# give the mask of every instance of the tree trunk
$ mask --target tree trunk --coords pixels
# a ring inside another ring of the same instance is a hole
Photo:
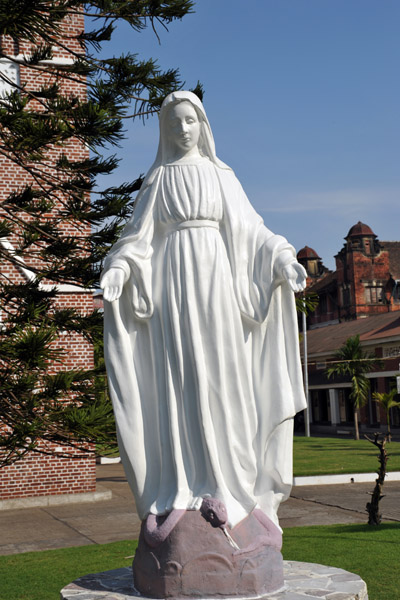
[[[354,423],[355,439],[358,440],[360,439],[359,433],[358,420],[358,412],[356,409],[354,412]]]
[[[390,409],[388,409],[387,412],[387,430],[389,438],[391,437],[390,422]],[[390,442],[390,439],[389,440]]]
[[[379,453],[378,458],[380,466],[377,472],[378,476],[376,480],[375,488],[371,494],[371,501],[367,503],[366,508],[369,516],[368,525],[376,526],[380,524],[382,519],[382,515],[379,511],[379,503],[383,496],[382,491],[386,474],[387,462],[388,458],[386,448],[386,443],[390,441],[390,437],[388,434],[384,436],[382,440],[380,440],[380,433],[375,433],[373,440],[367,436],[364,436],[379,449]]]

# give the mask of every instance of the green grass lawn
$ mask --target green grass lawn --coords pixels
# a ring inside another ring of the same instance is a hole
[[[58,600],[61,589],[80,576],[130,565],[133,560],[125,558],[134,554],[137,545],[137,541],[124,541],[108,544],[76,547],[38,552],[33,552],[14,555],[0,556],[0,600]]]
[[[370,600],[393,600],[400,597],[399,584],[398,558],[400,554],[400,524],[384,524],[377,528],[366,525],[342,525],[305,527],[284,529],[284,559],[308,562],[314,562],[342,568],[357,574],[366,581]],[[65,549],[5,556],[0,556],[0,600],[57,600],[61,589],[67,584],[82,575],[130,565],[132,560],[126,557],[134,553],[136,542],[125,541],[110,544],[85,546]]]
[[[376,528],[366,525],[339,525],[290,528],[284,530],[284,541],[283,554],[285,559],[290,560],[319,563],[344,569],[357,574],[367,583],[369,600],[394,600],[400,598],[400,578],[398,566],[400,553],[400,524],[394,523],[386,523]]]
[[[367,440],[340,439],[336,438],[294,437],[294,476],[333,474],[375,472],[378,467],[378,449]],[[400,443],[392,442],[387,445],[388,454],[390,458],[387,466],[389,471],[400,471]]]

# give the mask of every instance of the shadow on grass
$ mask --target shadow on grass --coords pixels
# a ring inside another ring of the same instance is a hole
[[[307,541],[315,544],[318,540],[326,543],[329,540],[341,541],[345,545],[349,543],[354,544],[360,542],[364,544],[372,542],[376,544],[391,545],[400,545],[400,523],[390,523],[386,522],[378,526],[371,526],[367,524],[335,525],[323,526],[308,526],[299,531],[300,528],[290,528],[284,529],[284,540],[286,535],[288,540],[301,537],[304,543]],[[362,534],[361,536],[356,534]]]
[[[378,526],[371,526],[367,524],[351,524],[351,530],[357,532],[381,532],[385,530],[396,530],[400,531],[400,523],[389,522],[385,522]],[[335,525],[333,526],[338,533],[344,532],[348,531],[349,526],[341,525]]]
[[[312,452],[317,451],[328,452],[344,452],[346,453],[350,451],[356,450],[363,453],[369,453],[374,451],[374,447],[367,447],[363,446],[357,447],[356,445],[350,449],[347,444],[339,445],[340,444],[331,445],[333,446],[316,444],[315,445],[311,445],[307,447],[303,447],[303,451],[307,451]]]

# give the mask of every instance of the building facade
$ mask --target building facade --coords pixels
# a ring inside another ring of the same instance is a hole
[[[317,310],[308,317],[307,329],[309,397],[310,413],[313,430],[319,432],[351,433],[354,426],[354,411],[350,396],[350,381],[327,378],[326,369],[334,354],[351,336],[359,335],[362,347],[368,353],[381,359],[384,365],[375,372],[368,374],[371,383],[368,403],[360,410],[361,429],[386,430],[386,413],[371,397],[374,392],[387,392],[397,385],[400,367],[400,241],[381,242],[368,225],[359,222],[349,229],[343,248],[336,256],[336,271],[330,271],[324,267],[321,259],[315,251],[307,246],[299,251],[298,259],[306,269],[308,276],[306,292],[318,294],[319,302]],[[400,410],[396,408],[391,410],[391,422],[394,432],[400,432]]]

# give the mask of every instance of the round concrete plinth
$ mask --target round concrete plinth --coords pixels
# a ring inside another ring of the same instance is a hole
[[[365,583],[359,576],[341,569],[310,563],[284,561],[284,567],[285,589],[262,597],[266,599],[277,600],[368,600],[367,587]],[[61,590],[61,600],[131,600],[135,598],[144,598],[134,589],[131,566],[81,577]],[[235,600],[239,600],[236,596]]]

